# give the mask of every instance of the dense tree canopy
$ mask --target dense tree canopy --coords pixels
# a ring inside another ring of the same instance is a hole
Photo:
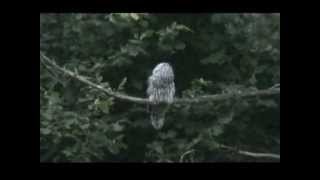
[[[40,52],[59,66],[84,77],[90,81],[114,92],[142,98],[146,97],[147,79],[155,65],[161,62],[169,62],[173,67],[175,73],[176,97],[182,99],[195,99],[200,96],[220,94],[240,94],[266,89],[280,83],[280,14],[158,14],[136,13],[84,14],[40,14]],[[279,158],[261,157],[243,153],[245,151],[263,153],[280,154],[280,93],[271,95],[227,98],[221,101],[206,101],[199,103],[174,103],[167,114],[164,128],[158,131],[152,128],[145,104],[136,103],[119,99],[63,73],[40,60],[40,161],[67,162],[125,161],[144,162],[209,162],[232,161],[279,161]]]

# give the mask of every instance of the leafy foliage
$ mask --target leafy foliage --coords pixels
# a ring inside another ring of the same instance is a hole
[[[175,71],[177,96],[193,98],[200,95],[250,91],[254,89],[263,89],[280,82],[280,14],[174,14],[117,13],[108,14],[40,14],[40,49],[59,64],[82,75],[87,76],[90,80],[108,88],[135,96],[145,97],[146,79],[155,65],[162,61],[171,62]],[[40,161],[83,161],[87,162],[98,161],[140,161],[172,162],[181,161],[186,162],[209,161],[256,161],[254,159],[223,151],[218,148],[218,143],[224,143],[254,151],[279,153],[280,123],[280,97],[257,98],[229,100],[218,103],[213,103],[173,105],[168,113],[164,129],[156,131],[151,127],[145,107],[141,105],[119,101],[105,94],[66,77],[41,65],[40,70]]]

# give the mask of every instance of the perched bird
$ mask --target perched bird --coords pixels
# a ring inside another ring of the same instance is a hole
[[[153,69],[152,74],[148,79],[148,85],[147,92],[148,98],[152,103],[148,105],[148,110],[150,114],[150,118],[151,124],[154,128],[158,130],[162,128],[164,124],[165,120],[165,114],[169,108],[171,103],[173,103],[174,99],[175,92],[174,73],[172,68],[171,65],[165,62],[161,62],[163,63],[160,63]]]

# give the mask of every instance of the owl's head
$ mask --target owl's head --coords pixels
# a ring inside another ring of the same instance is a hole
[[[160,63],[154,68],[152,73],[156,75],[159,74],[166,74],[170,75],[172,74],[173,76],[173,70],[170,64],[166,62],[162,62]]]

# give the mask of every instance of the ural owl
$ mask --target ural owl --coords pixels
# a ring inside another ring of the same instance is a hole
[[[174,99],[175,92],[174,73],[172,67],[167,63],[163,62],[161,63],[160,63],[153,69],[152,74],[148,79],[148,86],[147,91],[148,99],[153,103],[147,106],[150,108],[148,108],[151,118],[150,116],[151,123],[154,128],[158,130],[162,128],[164,124],[165,118],[165,114],[167,111],[171,103],[173,103]]]

